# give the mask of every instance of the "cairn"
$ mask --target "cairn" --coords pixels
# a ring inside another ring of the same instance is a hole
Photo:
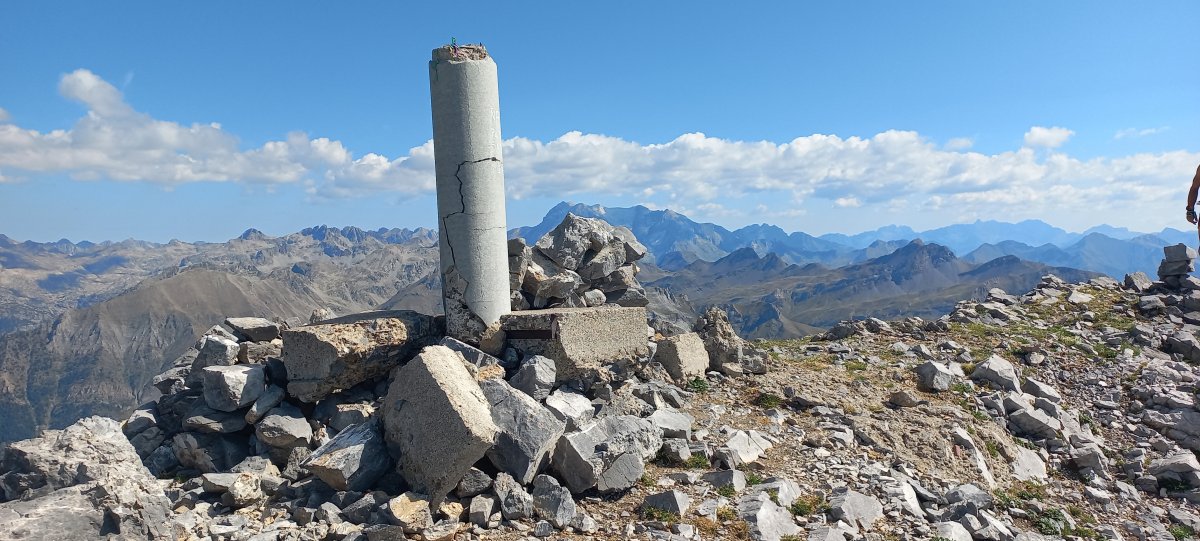
[[[1190,273],[1195,270],[1194,261],[1198,255],[1196,251],[1183,243],[1164,247],[1164,258],[1158,268],[1159,280],[1172,290],[1187,289],[1200,289],[1200,280],[1191,277]]]

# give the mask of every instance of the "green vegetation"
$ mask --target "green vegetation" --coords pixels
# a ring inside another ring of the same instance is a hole
[[[718,495],[728,498],[731,498],[736,495],[736,490],[732,484],[726,484],[716,489]]]
[[[846,362],[844,366],[847,372],[859,372],[864,371],[869,367],[865,361],[852,360]]]
[[[796,499],[796,501],[791,504],[790,509],[793,515],[802,516],[809,516],[818,513],[823,513],[828,509],[828,505],[822,494],[805,494]]]
[[[748,485],[752,486],[762,484],[765,480],[762,476],[754,472],[746,472],[746,481]]]
[[[985,440],[985,446],[988,453],[992,458],[999,458],[1000,454],[1000,450],[998,444],[991,440]]]
[[[669,511],[653,507],[643,507],[641,511],[642,517],[648,520],[653,520],[668,524],[672,524],[677,523],[681,520],[679,515]]]
[[[1195,536],[1195,532],[1188,526],[1180,524],[1175,524],[1167,528],[1167,531],[1177,540],[1181,541]]]
[[[764,392],[760,392],[754,401],[754,404],[766,409],[776,408],[782,404],[782,398],[775,394]]]
[[[697,377],[687,382],[687,390],[698,393],[707,393],[710,389],[709,381],[702,377]]]
[[[706,469],[710,467],[710,462],[708,458],[702,454],[696,453],[690,456],[684,464],[687,467],[693,469]]]

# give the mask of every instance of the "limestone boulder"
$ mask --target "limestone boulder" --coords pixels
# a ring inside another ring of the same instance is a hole
[[[0,509],[0,539],[99,539],[109,535],[121,538],[166,538],[172,536],[167,524],[172,515],[170,502],[156,479],[148,472],[116,421],[101,417],[88,417],[62,430],[48,430],[39,438],[10,443],[0,455],[1,486]]]
[[[371,487],[379,477],[385,474],[392,466],[392,460],[387,451],[377,418],[346,428],[313,452],[301,465],[310,471],[335,490],[346,491],[364,491]]]
[[[492,418],[488,399],[455,352],[443,346],[429,346],[402,367],[395,369],[383,407],[384,436],[389,446],[399,458],[399,472],[414,489],[429,496],[434,505],[438,504],[463,476],[492,446],[499,431]]]
[[[386,375],[423,347],[439,339],[444,332],[435,318],[410,311],[381,311],[355,315],[325,321],[321,323],[283,331],[282,360],[287,372],[289,394],[304,402],[315,402],[336,391],[349,388],[368,380]]]
[[[209,407],[219,411],[231,412],[252,404],[262,395],[266,388],[265,366],[254,364],[239,364],[230,366],[212,366],[202,369],[203,390],[205,401]]]
[[[254,342],[268,342],[280,336],[280,326],[276,323],[264,318],[254,317],[233,317],[224,320],[225,325],[233,330],[233,334],[243,341]]]
[[[301,411],[295,406],[285,402],[269,411],[269,413],[255,425],[255,434],[260,442],[274,448],[285,449],[296,447],[307,447],[313,437],[312,427]]]
[[[217,334],[203,336],[197,346],[198,353],[192,362],[190,369],[185,379],[187,386],[195,388],[203,384],[202,372],[204,368],[211,366],[226,366],[235,364],[241,347],[235,339]]]
[[[553,451],[551,466],[572,493],[580,493],[594,486],[602,492],[618,491],[633,486],[644,472],[644,462],[653,458],[662,446],[661,431],[647,420],[632,416],[623,415],[603,418],[590,423],[577,432],[564,434]]]
[[[500,470],[508,473],[523,484],[528,484],[549,462],[550,454],[564,431],[565,424],[533,398],[499,379],[486,379],[480,382],[480,387],[490,406],[491,418],[498,429],[494,445],[487,451],[487,458]]]
[[[970,375],[970,379],[987,382],[1002,390],[1013,391],[1019,391],[1021,384],[1020,379],[1013,365],[1005,359],[997,355],[992,355],[989,359],[977,365]]]
[[[536,242],[535,247],[541,254],[550,259],[561,268],[573,270],[579,268],[588,252],[600,252],[614,237],[611,226],[602,220],[591,218],[583,218],[569,212],[560,224]]]

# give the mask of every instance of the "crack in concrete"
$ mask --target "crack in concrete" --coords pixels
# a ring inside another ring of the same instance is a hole
[[[451,236],[447,227],[447,221],[450,217],[461,214],[471,215],[473,213],[467,213],[465,206],[465,197],[463,193],[463,181],[460,176],[462,167],[466,165],[481,163],[487,161],[493,161],[498,163],[502,163],[500,159],[496,157],[489,157],[476,160],[467,160],[459,163],[454,174],[455,179],[458,181],[458,192],[461,210],[453,212],[441,217],[442,231],[442,236],[445,240],[446,245],[449,250],[453,268],[457,271],[457,260],[454,248],[451,242]],[[466,301],[467,295],[471,285],[469,281],[459,273],[459,279],[463,281],[465,285],[462,292],[462,304],[468,308],[467,311],[474,315]],[[477,231],[489,229],[471,228]]]

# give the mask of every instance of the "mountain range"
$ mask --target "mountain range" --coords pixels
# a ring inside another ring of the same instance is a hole
[[[60,427],[90,413],[118,414],[155,396],[148,383],[211,326],[228,316],[265,316],[301,325],[318,308],[341,314],[373,309],[406,308],[436,314],[441,310],[436,231],[319,226],[276,238],[252,229],[224,243],[78,242],[19,242],[0,235],[0,417],[0,441],[26,437],[45,427]],[[948,311],[956,300],[982,297],[991,286],[1023,292],[1048,272],[1073,281],[1157,262],[1168,232],[1154,236],[1099,230],[1078,237],[1039,223],[965,225],[918,233],[899,225],[849,237],[807,235],[764,224],[730,230],[670,211],[641,207],[616,208],[560,203],[538,224],[509,232],[533,241],[557,225],[568,212],[630,228],[649,250],[641,275],[655,320],[667,327],[686,328],[709,304],[725,307],[739,332],[750,337],[795,337],[813,332],[843,319],[864,317],[935,316]],[[970,247],[968,255],[959,259],[953,248],[923,238],[939,235],[949,243]],[[1022,236],[970,246],[977,240],[993,239],[1005,232]]]

